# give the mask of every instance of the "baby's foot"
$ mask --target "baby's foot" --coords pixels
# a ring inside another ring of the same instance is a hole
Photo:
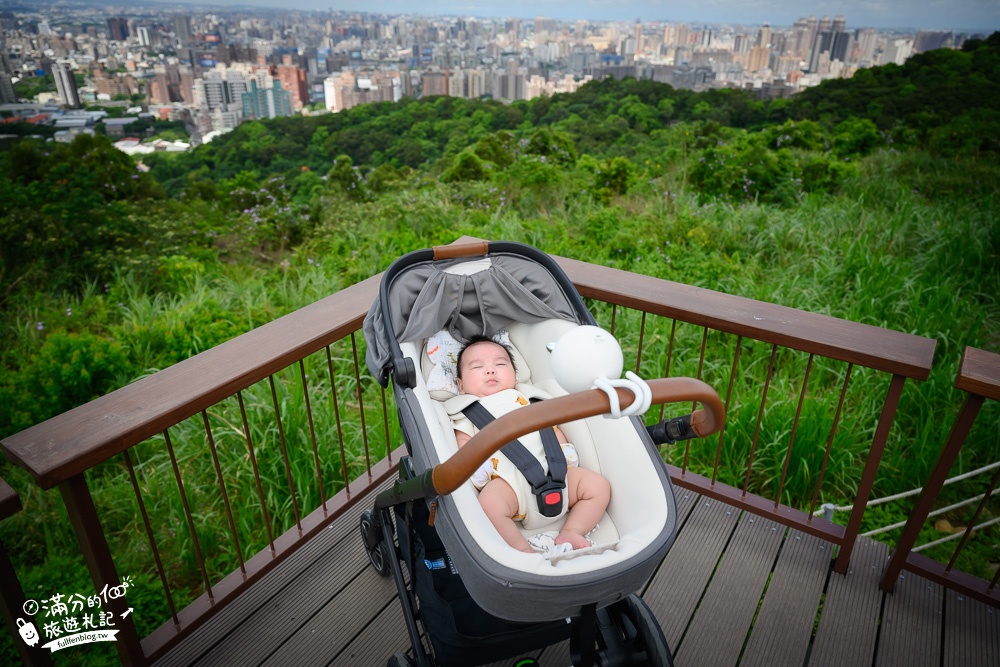
[[[578,549],[590,547],[593,544],[587,538],[580,534],[567,530],[561,530],[555,540],[556,545],[567,543],[571,545],[572,549]]]

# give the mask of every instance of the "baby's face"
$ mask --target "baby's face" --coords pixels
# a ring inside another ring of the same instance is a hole
[[[458,386],[462,393],[480,396],[488,396],[503,390],[514,388],[516,381],[516,374],[510,358],[505,348],[496,343],[480,342],[468,347],[463,353]]]

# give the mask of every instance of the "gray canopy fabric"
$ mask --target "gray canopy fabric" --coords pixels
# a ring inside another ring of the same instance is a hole
[[[367,346],[366,363],[370,372],[384,382],[391,357],[390,337],[395,333],[398,342],[418,341],[446,328],[458,340],[467,340],[475,334],[489,335],[514,322],[530,323],[550,319],[577,321],[572,304],[551,274],[534,261],[514,255],[490,255],[491,265],[486,269],[467,275],[446,270],[465,260],[424,262],[405,269],[388,287],[391,326],[386,327],[380,302],[377,298],[364,320],[363,328]]]

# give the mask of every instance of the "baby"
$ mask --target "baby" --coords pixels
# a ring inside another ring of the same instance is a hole
[[[557,437],[567,455],[566,492],[568,499],[568,511],[564,525],[555,540],[556,545],[567,543],[574,549],[592,546],[585,535],[594,529],[609,504],[611,490],[608,480],[596,472],[580,467],[573,448],[557,427]],[[516,371],[512,358],[507,348],[485,337],[475,337],[459,354],[457,363],[458,387],[461,393],[484,397],[510,392],[512,410],[529,402],[516,388]],[[533,502],[533,497],[525,501],[523,492],[519,495],[514,486],[526,487],[527,482],[519,472],[505,472],[499,463],[499,455],[494,455],[489,462],[493,470],[480,470],[472,479],[479,490],[479,501],[489,519],[509,545],[524,552],[534,552],[515,522],[525,519],[527,502]],[[460,448],[475,434],[476,428],[467,420],[455,423],[455,435]]]

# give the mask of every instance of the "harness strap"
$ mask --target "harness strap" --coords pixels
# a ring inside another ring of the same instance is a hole
[[[554,430],[550,428],[539,430],[548,470],[544,470],[534,455],[517,439],[510,441],[501,448],[502,453],[518,468],[530,485],[538,503],[539,512],[546,517],[557,516],[561,511],[565,486],[567,466],[565,456]],[[462,412],[480,430],[497,418],[484,406],[478,400],[468,405]],[[534,398],[530,401],[535,402],[542,399]]]

